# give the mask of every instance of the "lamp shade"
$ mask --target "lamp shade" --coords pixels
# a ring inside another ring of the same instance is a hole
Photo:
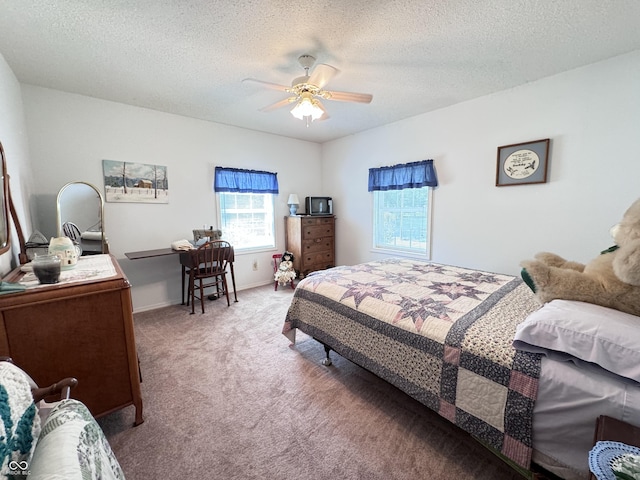
[[[301,98],[293,109],[291,110],[291,114],[295,117],[301,120],[307,117],[311,117],[312,120],[318,120],[324,113],[317,100],[313,98],[313,95],[308,92],[302,92]]]
[[[299,200],[297,194],[290,194],[288,199],[287,204],[290,205],[294,204],[295,205],[299,205]]]

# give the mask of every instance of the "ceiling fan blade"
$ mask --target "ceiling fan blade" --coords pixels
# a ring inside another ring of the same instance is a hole
[[[242,80],[242,83],[256,83],[271,89],[282,91],[287,91],[291,88],[290,87],[282,85],[250,78],[246,78]]]
[[[314,85],[321,89],[338,73],[337,69],[329,65],[325,64],[318,64],[314,69],[312,73],[307,81],[308,84]]]
[[[293,96],[282,100],[275,103],[259,109],[259,111],[265,112],[269,112],[274,110],[288,105],[296,101],[297,97]]]
[[[326,91],[329,95],[326,99],[337,101],[349,102],[368,103],[372,101],[373,96],[370,94],[356,93],[346,92],[330,91]]]

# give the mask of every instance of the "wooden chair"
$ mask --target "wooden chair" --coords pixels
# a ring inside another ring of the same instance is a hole
[[[191,254],[195,256],[196,261],[194,263],[195,267],[191,268],[189,272],[189,289],[188,294],[192,309],[191,314],[195,313],[195,299],[200,298],[202,313],[205,313],[204,302],[205,297],[204,293],[205,289],[215,287],[215,294],[218,299],[224,294],[227,300],[227,306],[230,306],[230,302],[226,277],[228,261],[231,249],[231,245],[227,241],[217,240],[204,243],[193,252]],[[196,294],[196,286],[198,290],[198,294]]]
[[[39,387],[27,373],[23,371],[31,386],[31,390],[35,404],[54,395],[59,396],[54,400],[62,400],[70,398],[70,390],[78,384],[78,380],[76,378],[70,377],[65,378],[47,387]],[[11,357],[0,357],[0,361],[5,361],[15,365]]]
[[[79,227],[75,224],[71,222],[65,222],[62,227],[63,232],[65,236],[69,237],[74,243],[79,243],[81,237],[81,233]]]
[[[274,275],[277,273],[279,266],[280,261],[281,263],[282,254],[275,254],[271,256],[273,257],[272,258],[274,270]],[[274,290],[277,291],[279,282],[275,279],[274,280]]]

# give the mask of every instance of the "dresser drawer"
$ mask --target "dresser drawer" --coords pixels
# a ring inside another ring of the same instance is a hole
[[[314,239],[326,237],[334,237],[334,228],[333,224],[326,224],[324,225],[304,226],[302,233],[303,240],[310,239]]]
[[[334,217],[316,217],[318,218],[310,217],[303,217],[301,223],[303,228],[308,226],[327,225],[333,225],[334,221]]]
[[[327,252],[311,253],[305,254],[303,258],[304,269],[306,270],[309,266],[314,265],[318,266],[322,264],[321,268],[325,268],[334,264],[334,256],[333,251],[325,251]]]
[[[301,278],[303,278],[307,276],[311,273],[313,272],[325,270],[334,266],[336,266],[332,263],[317,263],[319,264],[305,265],[305,266],[301,273]]]
[[[332,237],[327,238],[319,238],[311,240],[303,240],[302,250],[304,255],[311,253],[327,251],[334,252],[334,241]]]

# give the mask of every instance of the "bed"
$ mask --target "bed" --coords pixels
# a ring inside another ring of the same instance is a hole
[[[640,425],[640,348],[636,344],[638,317],[590,304],[557,300],[541,306],[527,286],[517,277],[447,265],[394,258],[351,266],[340,266],[311,274],[298,283],[281,332],[294,344],[298,329],[326,346],[325,364],[330,364],[329,352],[334,351],[387,381],[469,433],[520,469],[530,470],[535,463],[565,479],[588,479],[588,453],[592,445],[595,422],[599,415],[607,415]]]

